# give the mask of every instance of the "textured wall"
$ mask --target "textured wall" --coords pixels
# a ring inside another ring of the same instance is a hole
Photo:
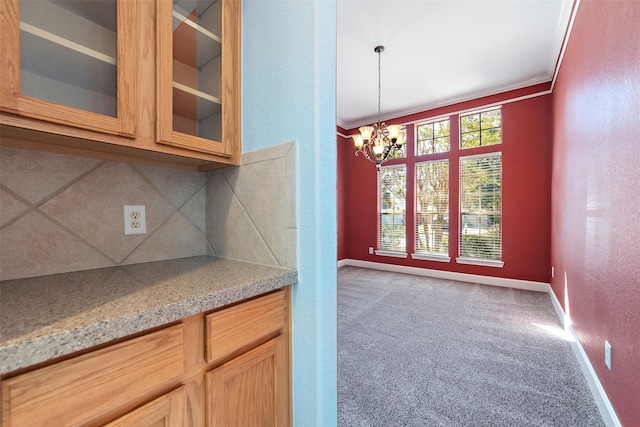
[[[347,224],[338,228],[347,234],[339,237],[341,252],[345,258],[390,264],[549,283],[550,276],[551,169],[552,115],[551,109],[552,101],[549,94],[513,102],[507,101],[531,94],[543,93],[549,89],[549,83],[534,86],[420,113],[386,122],[408,123],[502,102],[503,143],[499,146],[489,146],[488,150],[500,150],[503,156],[503,218],[502,227],[504,268],[498,268],[457,264],[455,258],[458,254],[458,243],[456,239],[451,240],[449,249],[451,258],[449,263],[442,262],[386,257],[368,254],[368,247],[377,248],[378,230],[377,216],[378,190],[378,177],[374,165],[364,159],[362,155],[355,156],[352,140],[337,136],[338,144],[348,147],[346,156],[338,156],[338,169],[346,168],[346,173],[339,174],[338,188],[339,198],[345,197],[344,217],[338,220]],[[451,164],[450,223],[450,233],[455,236],[459,227],[454,214],[458,208],[457,190],[459,183],[456,164]],[[410,191],[407,195],[407,212],[411,215],[414,194]],[[451,154],[461,153],[454,145]],[[452,133],[457,129],[457,123],[452,123]],[[354,134],[358,129],[352,129],[347,134]]]
[[[0,147],[0,279],[5,280],[120,265],[207,254],[207,247],[205,217],[205,186],[208,174],[157,168],[6,147]],[[127,236],[123,235],[123,208],[125,204],[146,204],[147,234]]]
[[[640,419],[640,317],[640,284],[637,264],[640,257],[640,142],[638,136],[640,125],[640,1],[586,1],[580,4],[554,91],[553,187],[552,196],[552,263],[556,273],[551,285],[570,316],[573,326],[622,424],[626,426],[637,426]],[[612,371],[604,365],[604,340],[612,344]]]
[[[336,150],[337,158],[337,247],[337,257],[338,261],[347,258],[347,219],[349,201],[347,194],[346,187],[348,184],[347,176],[348,176],[347,164],[350,157],[354,156],[354,147],[352,138],[347,138],[337,135],[337,146]],[[347,131],[338,126],[337,131],[339,134],[346,135]]]
[[[243,150],[251,151],[290,141],[297,141],[297,163],[298,179],[297,264],[299,282],[292,290],[293,378],[293,410],[294,426],[334,426],[337,420],[336,335],[336,170],[335,135],[336,0],[308,1],[271,0],[243,0],[243,101]]]

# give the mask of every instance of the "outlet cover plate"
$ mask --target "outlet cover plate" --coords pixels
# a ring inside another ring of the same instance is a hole
[[[129,235],[146,234],[146,214],[145,205],[124,205],[124,234]]]

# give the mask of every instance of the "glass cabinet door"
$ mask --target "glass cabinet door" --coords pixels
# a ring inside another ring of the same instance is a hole
[[[239,8],[234,12],[233,3],[240,5],[238,0],[160,0],[158,12],[159,18],[159,51],[158,56],[160,63],[159,104],[159,141],[165,143],[204,152],[227,156],[231,156],[233,143],[229,135],[239,138],[239,132],[228,132],[226,120],[240,115],[233,110],[239,103],[239,86],[223,94],[223,88],[235,80],[239,81],[239,52],[235,52],[232,43],[222,38],[239,39]]]
[[[136,43],[134,36],[135,8],[130,2],[118,0],[3,0],[2,12],[3,16],[4,60],[8,76],[2,84],[3,88],[2,104],[3,110],[50,121],[123,135],[133,135],[135,128],[135,72]]]
[[[220,94],[221,76],[221,0],[178,0],[173,6],[173,127],[175,131],[216,141],[221,141],[221,98]]]
[[[90,2],[74,0],[20,0],[20,93],[27,96],[116,118],[116,79],[117,75],[116,34],[116,0],[99,0]]]

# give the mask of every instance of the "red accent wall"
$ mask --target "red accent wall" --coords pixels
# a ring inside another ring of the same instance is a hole
[[[463,265],[456,263],[457,243],[450,250],[451,259],[449,263],[377,256],[368,254],[368,247],[377,247],[377,175],[375,166],[360,156],[355,156],[351,138],[338,137],[339,150],[339,170],[343,170],[342,179],[338,178],[338,194],[344,196],[345,209],[339,213],[338,224],[341,231],[339,257],[351,259],[491,276],[546,282],[550,281],[551,175],[552,130],[551,111],[553,103],[549,94],[503,104],[502,109],[503,131],[503,142],[501,146],[488,147],[492,152],[495,148],[503,153],[503,268]],[[543,92],[549,89],[550,83],[535,86],[445,107],[387,121],[387,125],[426,119]],[[458,207],[458,194],[450,194],[450,235],[456,236],[458,226],[455,220]],[[450,164],[451,186],[457,189],[458,177],[458,164]],[[411,216],[413,195],[407,194],[407,216]],[[457,132],[458,124],[451,122],[451,133]],[[346,157],[340,155],[344,146],[348,147]],[[409,142],[414,132],[408,129]],[[357,133],[357,129],[352,129],[347,134]]]
[[[640,1],[589,1],[583,0],[580,5],[553,93],[554,103],[552,209],[552,261],[556,274],[552,282],[553,290],[570,314],[573,326],[622,424],[626,426],[640,426],[640,271],[638,264],[640,257],[640,30]],[[604,364],[604,340],[612,344],[612,372]]]
[[[338,126],[337,149],[337,199],[336,203],[337,207],[337,256],[338,260],[345,259],[347,255],[346,239],[347,235],[346,231],[347,195],[346,188],[347,178],[347,155],[354,155],[350,150],[349,141],[352,138],[345,138],[339,135],[346,135],[347,131]]]

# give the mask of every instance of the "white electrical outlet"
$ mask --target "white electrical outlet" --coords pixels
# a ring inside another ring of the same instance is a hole
[[[146,234],[146,216],[145,205],[124,205],[124,235]]]
[[[553,265],[551,268],[551,277],[554,278],[555,274],[555,270]]]
[[[612,348],[610,344],[605,339],[605,363],[609,370],[613,369],[612,368]]]
[[[374,254],[374,249],[373,247],[369,247],[369,254]]]

